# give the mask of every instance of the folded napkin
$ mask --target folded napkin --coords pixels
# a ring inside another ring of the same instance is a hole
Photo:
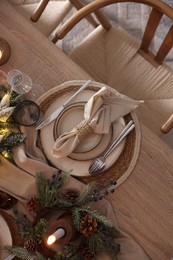
[[[77,146],[80,142],[82,140],[92,133],[101,134],[108,134],[109,132],[111,123],[115,121],[135,109],[142,101],[137,101],[130,98],[117,92],[112,96],[110,91],[106,87],[102,87],[99,91],[92,96],[86,104],[84,110],[84,120],[81,122],[74,128],[69,132],[62,134],[55,142],[52,149],[52,155],[57,158],[65,157],[72,153]]]

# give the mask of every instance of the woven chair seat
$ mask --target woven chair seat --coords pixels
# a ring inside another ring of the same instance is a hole
[[[50,36],[51,34],[62,21],[64,17],[68,14],[72,7],[72,4],[68,1],[52,1],[54,0],[50,1],[49,2],[46,7],[38,21],[34,24],[38,30],[46,36]],[[30,20],[31,15],[33,14],[37,7],[40,0],[29,0],[25,1],[19,0],[9,0],[9,2],[13,5],[15,9],[29,20]]]
[[[76,47],[70,54],[70,58],[72,59],[98,82],[103,82],[122,93],[136,99],[144,100],[144,104],[139,107],[136,111],[140,120],[144,123],[154,132],[158,135],[160,135],[160,127],[170,115],[173,110],[173,73],[166,65],[154,66],[142,56],[138,52],[141,43],[135,38],[123,30],[122,29],[113,27],[107,31],[100,26],[85,38],[83,42]]]

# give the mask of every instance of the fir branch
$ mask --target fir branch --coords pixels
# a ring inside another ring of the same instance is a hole
[[[82,213],[83,213],[81,209],[77,207],[73,207],[75,208],[72,208],[72,216],[74,225],[78,232],[79,230],[80,232],[81,221],[82,217]]]
[[[80,214],[83,215],[87,213],[88,214],[92,215],[97,221],[97,222],[101,222],[100,223],[105,225],[106,226],[112,227],[111,221],[108,218],[101,214],[96,210],[94,210],[88,207],[82,206],[84,207],[77,208],[77,207],[75,208],[76,214]]]
[[[44,207],[51,207],[60,205],[62,201],[58,202],[58,193],[63,185],[66,183],[69,177],[69,175],[68,173],[61,177],[59,173],[55,174],[52,176],[52,180],[48,179],[40,173],[41,174],[37,175],[36,180],[39,197],[42,209]],[[65,204],[65,201],[64,202]]]
[[[10,106],[15,106],[20,103],[22,99],[21,100],[22,95],[17,93],[14,91],[12,91],[10,97]]]
[[[104,241],[102,239],[102,235],[98,232],[96,232],[96,233],[92,235],[87,238],[87,243],[90,250],[92,252],[96,255],[97,254],[102,250],[104,249]]]
[[[120,235],[119,231],[115,228],[114,227],[106,226],[103,224],[101,224],[99,228],[100,232],[106,237],[112,237],[114,239],[118,238]]]
[[[90,185],[86,185],[85,187],[80,193],[77,199],[76,200],[75,205],[79,206],[82,205],[86,204],[87,202],[91,201],[91,197],[94,192],[95,188],[95,185],[93,184],[88,184]]]
[[[16,221],[19,227],[19,231],[21,235],[23,238],[27,238],[34,237],[34,229],[32,223],[28,220],[26,215],[20,214],[17,213],[19,212],[15,212],[15,215]]]
[[[39,174],[38,176],[37,174],[36,180],[38,192],[38,194],[42,209],[44,207],[52,206],[52,205],[54,202],[56,197],[56,193],[55,189],[52,189],[50,185],[50,181],[49,179],[45,179],[47,178],[41,174]]]
[[[25,140],[26,136],[24,134],[20,133],[17,133],[11,132],[7,134],[6,134],[4,138],[1,141],[0,152],[2,152],[4,150],[11,150],[14,146],[18,146],[20,144]]]
[[[58,208],[63,207],[61,208],[65,207],[69,207],[73,206],[73,203],[63,198],[56,198],[58,199],[54,202],[54,206]]]
[[[0,85],[0,99],[2,99],[5,94],[7,94],[8,91],[6,86],[4,85]]]
[[[59,250],[55,256],[55,260],[61,260],[63,257],[63,259],[76,260],[81,260],[80,252],[79,247],[78,249],[75,245],[69,244],[65,246],[64,247],[60,252]]]
[[[13,255],[21,259],[28,260],[32,260],[33,258],[33,254],[31,254],[25,249],[21,247],[6,246],[5,245],[4,250]],[[45,258],[41,258],[43,259],[39,259],[41,260],[44,259],[42,260],[46,260]]]
[[[101,225],[98,230],[102,238],[103,244],[106,252],[107,252],[112,256],[116,256],[118,252],[119,254],[120,248],[120,244],[116,242],[116,240],[115,239],[119,237],[119,231],[114,228],[115,227],[110,227],[103,225]],[[110,258],[113,259],[115,258]]]
[[[40,218],[36,225],[34,227],[34,237],[38,242],[39,244],[40,242],[41,244],[43,235],[46,231],[47,225],[47,221],[43,218]]]

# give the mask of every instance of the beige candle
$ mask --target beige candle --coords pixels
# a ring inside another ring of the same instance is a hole
[[[66,231],[65,230],[64,228],[58,228],[53,234],[49,236],[47,240],[47,244],[50,245],[54,243],[55,241],[60,239],[65,236]]]

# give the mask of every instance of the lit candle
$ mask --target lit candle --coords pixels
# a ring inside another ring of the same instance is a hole
[[[65,236],[66,231],[65,230],[64,228],[58,228],[53,234],[48,237],[47,244],[50,245],[54,243],[55,241],[60,239]]]
[[[7,41],[4,39],[0,37],[0,65],[2,65],[7,62],[11,54],[11,49]]]
[[[0,49],[0,60],[2,57],[3,53]]]

